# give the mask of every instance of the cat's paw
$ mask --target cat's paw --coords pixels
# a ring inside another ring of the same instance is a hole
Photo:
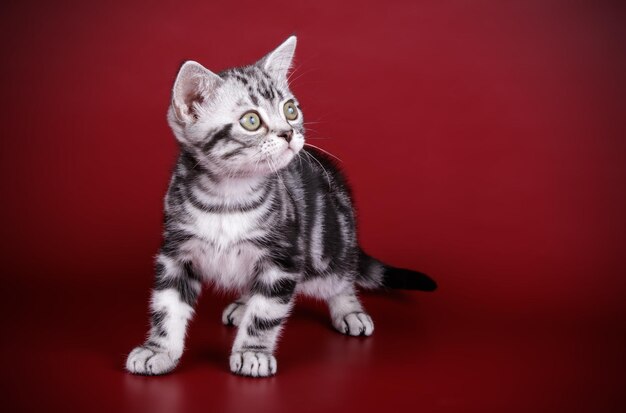
[[[126,363],[126,368],[130,373],[144,375],[158,375],[165,374],[171,371],[176,367],[178,360],[174,360],[165,352],[142,346],[137,347],[128,355]]]
[[[267,377],[276,374],[277,368],[277,363],[275,358],[272,354],[260,352],[244,351],[246,352],[233,352],[230,357],[230,366],[231,372],[239,375],[255,377]]]
[[[335,329],[344,334],[352,336],[358,336],[363,335],[368,336],[372,335],[374,328],[374,324],[370,316],[363,312],[353,312],[333,320],[333,325]]]
[[[239,326],[244,314],[246,307],[245,303],[237,302],[233,302],[227,306],[224,310],[222,314],[222,323],[227,326]]]

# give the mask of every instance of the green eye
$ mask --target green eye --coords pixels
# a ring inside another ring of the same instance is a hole
[[[240,124],[247,130],[252,131],[258,130],[261,125],[261,121],[258,114],[254,112],[249,112],[241,116],[243,117],[239,120]]]
[[[288,120],[294,120],[298,118],[298,110],[295,104],[292,100],[288,100],[284,105],[283,109],[285,116]]]

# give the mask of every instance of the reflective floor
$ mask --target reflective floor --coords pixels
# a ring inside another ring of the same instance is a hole
[[[229,374],[227,359],[235,331],[220,324],[219,315],[228,298],[205,292],[191,327],[188,348],[177,371],[162,377],[131,376],[122,370],[125,353],[142,339],[147,323],[145,300],[148,292],[138,286],[124,289],[103,286],[86,288],[55,284],[32,291],[40,307],[21,305],[17,295],[6,300],[9,322],[2,344],[2,386],[5,411],[208,412],[272,412],[317,411],[334,412],[406,409],[425,412],[532,412],[579,411],[616,412],[625,407],[623,394],[625,334],[623,326],[562,320],[511,318],[469,307],[462,309],[450,304],[458,299],[444,290],[434,294],[399,292],[364,295],[365,305],[376,321],[376,333],[370,338],[349,338],[332,331],[324,306],[301,299],[286,327],[278,354],[279,374],[271,379],[243,378]]]

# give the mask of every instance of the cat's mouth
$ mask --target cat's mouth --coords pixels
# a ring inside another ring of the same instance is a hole
[[[286,159],[288,158],[293,158],[291,157],[295,156],[295,152],[292,148],[288,147],[282,152],[281,157],[282,158]]]
[[[278,155],[278,163],[285,165],[289,163],[295,156],[296,152],[294,149],[289,146],[287,148]]]

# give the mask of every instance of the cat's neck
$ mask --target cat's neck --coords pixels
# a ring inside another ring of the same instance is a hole
[[[186,181],[186,185],[195,186],[216,202],[221,202],[230,203],[234,201],[257,197],[272,181],[276,179],[275,175],[266,176],[260,175],[241,176],[241,175],[224,174],[209,165],[204,164],[194,155],[192,151],[182,148],[180,162],[184,167],[185,172],[182,177]]]
[[[264,190],[273,178],[266,176],[224,176],[203,174],[199,174],[196,178],[198,184],[205,190],[209,191],[211,195],[217,198],[222,198],[224,201],[244,199],[248,197],[254,197],[260,192]]]

